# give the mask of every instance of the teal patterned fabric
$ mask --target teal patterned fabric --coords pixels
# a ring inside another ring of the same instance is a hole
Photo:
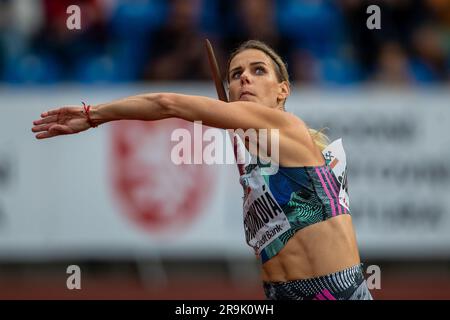
[[[278,171],[275,175],[264,176],[265,181],[274,197],[285,213],[292,228],[284,233],[264,248],[260,255],[263,263],[277,254],[297,231],[313,224],[320,222],[337,215],[350,213],[339,201],[339,192],[340,184],[334,175],[327,163],[326,165],[314,167],[280,167]],[[248,167],[248,173],[254,168],[254,165]]]

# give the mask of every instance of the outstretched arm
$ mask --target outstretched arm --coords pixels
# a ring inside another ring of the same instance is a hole
[[[89,113],[92,122],[97,125],[116,120],[144,120],[149,121],[170,118],[179,118],[189,121],[201,121],[208,126],[226,129],[275,128],[282,130],[294,124],[298,126],[298,122],[293,121],[293,116],[283,111],[262,106],[256,103],[242,101],[227,103],[222,101],[201,96],[195,96],[170,93],[156,93],[133,96],[92,107]],[[37,133],[36,138],[43,139],[60,135],[77,133],[91,128],[86,115],[82,107],[67,106],[42,113],[41,119],[34,121],[32,131]]]

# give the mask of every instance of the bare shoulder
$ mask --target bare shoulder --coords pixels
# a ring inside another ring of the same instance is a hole
[[[301,142],[308,142],[312,139],[311,138],[307,124],[299,117],[289,112],[285,112],[286,122],[287,120],[288,125],[286,129],[287,136],[291,136],[297,140]]]
[[[293,126],[297,126],[304,127],[304,129],[307,129],[307,127],[304,121],[299,117],[290,112],[284,112],[286,118]]]
[[[286,112],[286,117],[288,120],[289,125],[283,131],[282,135],[284,142],[280,143],[281,151],[280,160],[283,166],[298,166],[321,165],[323,161],[323,159],[320,151],[316,145],[309,131],[307,124],[302,119],[291,113]]]

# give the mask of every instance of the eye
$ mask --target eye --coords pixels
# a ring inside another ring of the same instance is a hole
[[[237,71],[233,73],[232,72],[231,79],[239,79],[240,75],[241,75],[241,71]]]
[[[263,67],[259,66],[257,68],[256,66],[255,73],[255,74],[260,75],[265,74],[266,71]]]

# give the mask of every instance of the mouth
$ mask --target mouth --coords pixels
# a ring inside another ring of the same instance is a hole
[[[254,94],[249,91],[242,91],[239,96],[240,101],[243,97],[255,96]]]

